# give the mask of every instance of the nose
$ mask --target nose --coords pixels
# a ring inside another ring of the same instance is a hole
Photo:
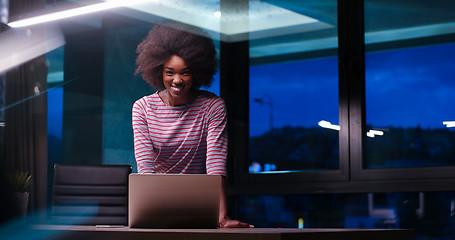
[[[182,83],[183,81],[182,77],[178,74],[175,74],[173,79],[173,83],[178,84]]]

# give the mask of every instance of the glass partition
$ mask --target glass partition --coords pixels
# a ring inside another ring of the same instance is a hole
[[[205,25],[208,19],[217,19],[212,13],[220,11],[219,2],[205,1],[200,5],[186,4],[174,4],[169,1],[128,5],[122,8],[114,8],[94,13],[72,17],[36,27],[36,33],[43,35],[44,39],[49,38],[48,29],[52,29],[52,33],[64,40],[55,47],[41,52],[46,54],[47,78],[47,95],[48,163],[50,167],[56,163],[83,164],[130,164],[135,172],[135,164],[131,123],[131,108],[134,101],[155,91],[138,76],[134,76],[136,52],[136,47],[152,28],[154,24],[168,24],[175,21],[192,24],[202,28],[213,38],[215,45],[219,47],[220,31],[219,22],[213,26]],[[50,2],[44,12],[51,13],[66,9],[72,9],[93,4],[93,2],[77,1],[72,3],[66,2]],[[214,82],[208,90],[220,95],[218,72]],[[17,27],[7,31],[31,31],[26,27]],[[175,10],[180,10],[179,14],[171,14]],[[32,12],[26,15],[38,15]],[[198,14],[198,19],[194,18]]]
[[[43,9],[22,14],[18,16],[11,15],[9,23],[12,27],[0,27],[0,56],[7,56],[12,59],[3,58],[0,62],[0,156],[2,165],[11,169],[32,170],[33,183],[39,187],[32,190],[31,208],[35,210],[37,206],[43,206],[51,201],[50,194],[52,192],[53,168],[54,163],[79,164],[130,164],[136,173],[136,162],[134,156],[131,117],[132,105],[137,99],[155,92],[140,76],[135,76],[136,47],[152,28],[154,24],[166,24],[174,22],[181,22],[194,25],[206,30],[218,49],[220,36],[219,20],[212,13],[220,11],[219,1],[201,1],[196,4],[177,4],[177,1],[152,1],[139,5],[129,5],[130,1],[124,1],[128,5],[31,26],[17,27],[13,23],[20,18],[25,18],[93,5],[94,1],[47,1],[48,5]],[[219,74],[209,90],[220,95]],[[218,28],[202,24],[217,22]]]

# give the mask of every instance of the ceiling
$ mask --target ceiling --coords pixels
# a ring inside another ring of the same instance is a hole
[[[206,30],[213,39],[228,42],[249,40],[251,64],[259,64],[276,61],[282,61],[294,58],[333,56],[337,54],[338,39],[337,22],[337,0],[200,0],[150,0],[146,3],[128,7],[112,9],[108,11],[95,14],[84,15],[63,21],[70,24],[61,24],[63,32],[78,31],[78,26],[102,27],[106,16],[124,21],[139,23],[145,26],[168,21],[177,21],[197,26]],[[455,42],[455,1],[451,0],[365,0],[365,42],[367,51],[448,42]],[[41,43],[40,51],[48,51],[64,44],[62,33],[47,34],[45,40],[39,38],[45,35],[29,34],[34,31],[25,29],[9,34],[20,39],[22,35]],[[44,11],[29,13],[34,15],[98,3],[106,0],[47,0],[47,7]],[[25,52],[34,54],[19,59],[26,59],[42,54],[33,47],[32,51],[18,50],[8,47],[4,40],[9,37],[3,34],[2,55],[12,50],[16,54]],[[2,57],[4,62],[0,62],[0,71],[16,63]],[[12,40],[11,45],[18,43]]]
[[[303,1],[291,0],[164,0],[152,0],[143,4],[112,10],[116,14],[123,17],[153,23],[169,20],[182,22],[203,28],[215,39],[228,42],[250,40],[250,57],[255,58],[337,48],[337,0],[307,0]],[[365,41],[367,45],[388,42],[451,35],[455,34],[455,1],[449,0],[412,0],[365,0]],[[90,4],[86,1],[66,0],[47,0],[50,8],[72,3]],[[75,20],[94,25],[100,25],[101,17],[86,17]]]

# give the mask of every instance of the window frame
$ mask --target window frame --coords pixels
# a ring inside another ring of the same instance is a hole
[[[230,142],[228,162],[228,194],[232,195],[251,194],[295,194],[318,193],[351,193],[429,191],[455,191],[455,167],[431,167],[372,169],[363,168],[365,149],[366,118],[365,109],[365,53],[364,30],[364,0],[346,1],[338,0],[338,7],[338,48],[339,70],[339,121],[341,128],[339,135],[340,161],[338,170],[318,171],[308,171],[273,174],[248,174],[248,127],[249,119],[248,115],[249,85],[249,76],[245,64],[249,67],[248,46],[248,40],[240,45],[235,43],[222,43],[220,50],[221,88],[221,96],[226,99],[229,113],[229,134]],[[394,43],[370,46],[376,48],[395,46],[400,43]],[[267,59],[259,59],[253,63],[267,62]],[[235,77],[231,76],[226,72],[236,73]],[[408,39],[400,44],[410,44]],[[444,37],[443,41],[451,41]],[[307,52],[304,56],[312,56]],[[288,58],[296,58],[295,54]],[[448,39],[455,39],[455,35]],[[420,41],[414,40],[414,44]]]

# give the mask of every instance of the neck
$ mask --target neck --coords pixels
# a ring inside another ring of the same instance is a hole
[[[195,91],[191,91],[187,94],[183,96],[179,96],[175,97],[172,96],[166,88],[165,93],[165,103],[170,106],[175,106],[184,105],[189,103],[193,100],[195,95],[194,92]]]

